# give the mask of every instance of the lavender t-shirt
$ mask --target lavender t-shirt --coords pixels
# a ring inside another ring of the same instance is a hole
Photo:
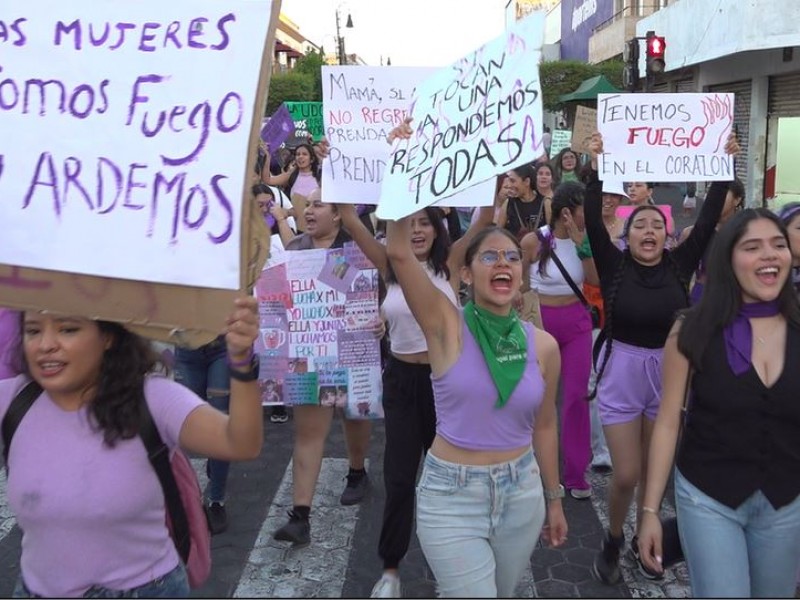
[[[120,441],[111,449],[103,444],[102,433],[91,430],[86,408],[72,412],[64,411],[44,392],[35,402],[21,422],[14,436],[9,456],[8,502],[23,532],[21,570],[26,585],[33,593],[49,597],[80,596],[93,585],[116,589],[128,589],[142,585],[174,569],[180,561],[165,525],[165,507],[163,493],[140,438]],[[182,425],[190,412],[204,402],[184,386],[163,377],[151,376],[145,381],[145,393],[151,413],[164,442],[171,448],[176,447]],[[5,415],[11,400],[27,379],[20,377],[0,381],[0,420]]]
[[[4,379],[12,377],[18,374],[12,367],[11,353],[16,342],[19,330],[19,312],[4,309],[0,309],[0,379]]]

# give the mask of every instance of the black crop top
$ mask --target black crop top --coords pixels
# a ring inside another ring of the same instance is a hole
[[[514,235],[517,236],[521,228],[525,227],[528,232],[534,231],[539,225],[544,224],[543,198],[538,192],[532,201],[526,202],[517,197],[508,198],[506,209],[506,213],[507,219],[505,228]]]
[[[603,298],[607,306],[611,305],[610,298],[613,279],[624,258],[628,263],[614,297],[612,319],[612,339],[639,347],[650,348],[662,348],[678,311],[688,307],[687,296],[684,285],[667,258],[669,253],[684,281],[688,283],[697,267],[713,234],[723,208],[728,187],[727,183],[715,182],[710,187],[697,220],[689,237],[673,250],[665,250],[663,260],[655,266],[644,266],[634,261],[627,250],[621,250],[612,242],[602,219],[602,186],[595,171],[591,171],[585,181],[587,188],[584,207],[586,226],[594,259],[600,279]]]
[[[722,331],[712,339],[703,357],[702,369],[693,374],[689,410],[681,445],[677,454],[677,466],[683,476],[704,493],[730,508],[736,508],[757,490],[761,490],[775,510],[792,502],[800,493],[800,372],[800,331],[791,325],[787,329],[785,361],[781,375],[770,388],[765,387],[753,366],[741,376],[734,375],[727,362]]]

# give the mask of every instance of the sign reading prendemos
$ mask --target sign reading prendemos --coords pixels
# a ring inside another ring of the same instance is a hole
[[[0,18],[0,218],[5,236],[0,247],[0,264],[130,280],[233,290],[240,288],[242,199],[247,182],[248,148],[259,89],[262,55],[270,22],[271,0],[187,0],[122,2],[106,0],[35,1],[3,0]]]

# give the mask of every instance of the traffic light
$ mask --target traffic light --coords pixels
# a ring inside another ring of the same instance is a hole
[[[665,52],[666,44],[664,36],[657,36],[654,31],[648,31],[646,35],[646,73],[649,76],[661,73],[665,70]]]
[[[639,82],[639,39],[633,38],[626,42],[623,51],[623,59],[625,64],[623,72],[623,85],[626,90],[633,92],[638,88]]]

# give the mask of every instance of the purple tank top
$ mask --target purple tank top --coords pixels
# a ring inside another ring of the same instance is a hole
[[[495,408],[498,392],[480,349],[462,317],[462,351],[457,361],[442,376],[431,376],[433,387],[437,419],[436,430],[438,435],[457,447],[469,450],[510,450],[531,444],[535,415],[543,400],[545,384],[538,366],[533,326],[526,322],[522,322],[528,342],[528,353],[527,364],[522,378],[504,408]]]

